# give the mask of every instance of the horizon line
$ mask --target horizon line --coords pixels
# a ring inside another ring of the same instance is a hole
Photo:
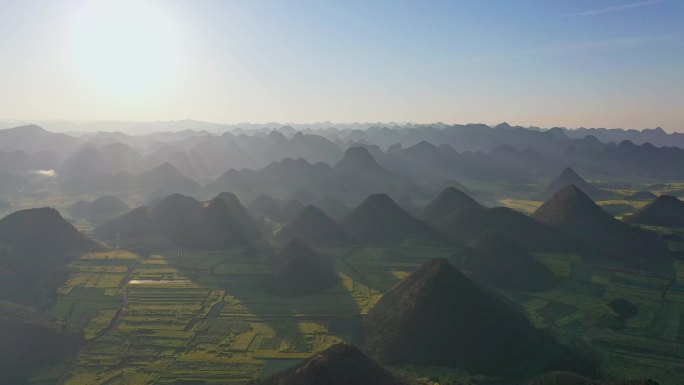
[[[533,125],[527,125],[511,124],[506,121],[494,124],[489,124],[481,122],[455,123],[449,123],[440,121],[426,122],[406,122],[388,121],[366,122],[359,121],[345,122],[324,121],[310,122],[243,122],[231,123],[200,120],[190,118],[171,120],[114,120],[116,119],[89,120],[54,119],[4,119],[0,118],[0,123],[17,123],[21,125],[13,127],[8,127],[1,130],[33,125],[43,128],[39,123],[57,123],[86,124],[93,123],[132,124],[155,124],[192,122],[202,124],[224,126],[232,126],[229,128],[242,128],[235,126],[245,125],[262,127],[249,127],[244,129],[255,130],[275,125],[282,127],[331,124],[330,128],[335,128],[334,125],[389,125],[402,127],[403,126],[421,126],[442,125],[451,126],[484,125],[493,128],[500,125],[505,124],[511,127],[520,127],[528,129],[550,130],[556,128],[567,130],[595,129],[596,130],[622,130],[626,131],[633,130],[639,131],[654,130],[661,130],[669,134],[682,132],[674,130],[670,131],[660,126],[639,128],[607,127],[593,127],[581,126],[577,127],[555,126],[549,127]],[[88,132],[88,131],[57,131],[60,132],[71,132],[75,133]],[[116,132],[114,131],[89,131],[91,132]],[[171,129],[166,132],[174,132]],[[191,127],[185,129],[193,130]],[[160,131],[150,131],[153,132],[162,132]]]

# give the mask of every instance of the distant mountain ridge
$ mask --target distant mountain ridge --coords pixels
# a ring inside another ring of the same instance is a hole
[[[353,130],[344,125],[339,129],[317,125],[297,127],[269,125],[251,130],[235,129],[221,133],[199,130],[187,130],[135,136],[115,132],[78,135],[54,134],[36,126],[19,127],[0,131],[0,169],[24,178],[38,171],[55,170],[54,177],[66,193],[109,195],[138,190],[157,199],[174,192],[205,199],[222,191],[232,191],[242,197],[254,197],[267,192],[277,199],[289,199],[297,191],[309,191],[316,197],[333,196],[349,206],[357,204],[369,194],[386,193],[396,198],[412,194],[411,198],[423,201],[430,198],[434,187],[451,180],[508,181],[523,182],[531,178],[552,177],[561,167],[571,167],[579,172],[602,176],[629,175],[679,179],[684,177],[684,148],[660,147],[635,139],[632,131],[621,141],[602,142],[594,136],[572,137],[563,129],[540,130],[501,124],[497,126],[432,124],[422,125],[363,126],[365,131]],[[646,130],[644,135],[670,138],[684,136]],[[202,127],[201,122],[185,122],[190,128]]]
[[[199,183],[186,176],[170,163],[164,163],[152,169],[136,174],[132,174],[126,171],[121,171],[115,174],[105,173],[75,178],[70,180],[62,181],[62,188],[66,191],[73,194],[89,194],[98,193],[111,195],[133,192],[151,194],[157,191],[162,191],[170,193],[178,193],[188,195],[195,195],[201,193],[202,187]]]
[[[618,143],[625,140],[629,140],[637,144],[641,144],[650,143],[656,146],[676,146],[684,149],[684,134],[677,132],[669,133],[657,126],[656,128],[639,130],[630,129],[628,130],[616,128],[612,129],[602,128],[588,128],[564,129],[565,134],[569,137],[574,138],[582,138],[591,135],[604,142],[614,142]]]

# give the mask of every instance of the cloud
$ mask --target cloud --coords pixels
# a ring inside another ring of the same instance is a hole
[[[565,17],[587,17],[630,10],[633,9],[647,7],[651,6],[656,5],[663,2],[665,0],[647,0],[638,2],[626,4],[603,8],[597,9],[593,9],[575,13],[566,14]]]
[[[592,53],[638,50],[657,45],[675,45],[679,47],[684,47],[684,33],[668,34],[598,39],[581,41],[561,42],[532,46],[526,48],[495,51],[490,51],[468,54],[462,54],[450,61],[451,65],[455,63],[477,67],[488,64],[503,64],[507,65],[512,63],[535,62],[541,57],[561,55],[570,55]],[[432,64],[425,64],[422,68],[437,68],[445,62],[429,62]]]

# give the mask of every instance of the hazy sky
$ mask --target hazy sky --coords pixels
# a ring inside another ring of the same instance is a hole
[[[400,122],[497,123],[504,121],[519,125],[615,127],[638,128],[661,126],[669,130],[684,130],[684,0],[533,0],[412,1],[390,0],[337,1],[181,0],[153,1],[0,0],[0,119],[45,120],[172,120],[188,118],[218,122],[396,121]]]

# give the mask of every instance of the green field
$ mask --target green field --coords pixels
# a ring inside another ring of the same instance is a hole
[[[285,368],[339,341],[360,343],[361,319],[386,291],[428,259],[453,255],[456,250],[439,248],[370,248],[340,247],[320,250],[335,257],[341,280],[338,285],[321,293],[297,298],[284,299],[271,294],[266,287],[268,272],[266,260],[272,251],[266,245],[216,252],[172,249],[145,257],[122,251],[89,254],[72,263],[72,276],[59,291],[55,312],[66,322],[83,330],[89,341],[61,377],[65,384],[242,384]],[[564,279],[556,289],[540,293],[507,292],[508,296],[523,307],[537,326],[549,330],[563,340],[579,339],[603,355],[602,372],[615,376],[632,375],[650,377],[671,385],[684,376],[684,263],[676,262],[674,268],[679,277],[663,300],[662,293],[669,280],[665,278],[586,261],[580,256],[565,254],[538,254],[537,258]],[[486,379],[457,371],[435,368],[400,367],[396,369],[423,383],[486,383]],[[618,328],[605,322],[615,316],[605,303],[615,298],[626,298],[637,304],[640,312]],[[62,375],[57,369],[34,377],[34,383],[41,383],[47,375]]]
[[[540,326],[548,328],[556,334],[565,338],[578,338],[601,354],[603,360],[601,368],[606,375],[616,377],[651,377],[663,384],[678,384],[684,374],[684,329],[682,325],[684,313],[684,298],[681,294],[684,289],[681,280],[673,285],[663,298],[663,292],[670,282],[667,277],[654,276],[648,273],[603,266],[584,261],[578,255],[573,260],[564,255],[540,255],[539,259],[557,272],[561,271],[565,278],[557,289],[541,293],[508,293],[511,297],[524,306],[533,319],[538,321]],[[617,316],[605,303],[618,298],[625,298],[637,305],[640,312],[627,320],[624,325],[612,325],[609,321]],[[681,272],[681,261],[674,263]]]

